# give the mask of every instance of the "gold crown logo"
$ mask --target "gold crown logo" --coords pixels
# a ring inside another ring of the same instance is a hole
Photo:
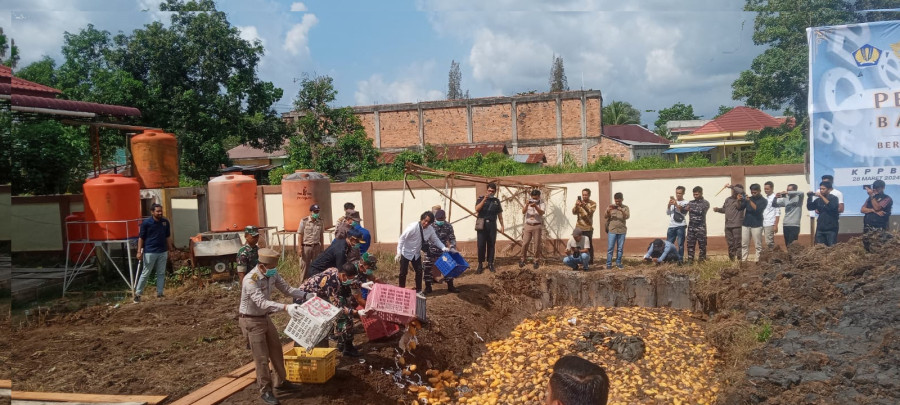
[[[858,66],[862,67],[867,66],[871,66],[876,65],[881,55],[882,51],[879,49],[868,44],[866,44],[855,51],[853,55],[856,62]]]

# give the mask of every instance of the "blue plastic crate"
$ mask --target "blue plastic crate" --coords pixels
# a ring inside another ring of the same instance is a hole
[[[454,278],[460,276],[463,272],[469,268],[469,265],[463,257],[459,253],[445,252],[437,261],[436,265],[437,267],[445,277],[452,277]]]

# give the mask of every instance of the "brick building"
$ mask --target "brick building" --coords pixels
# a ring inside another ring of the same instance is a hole
[[[626,125],[604,125],[602,140],[598,147],[591,150],[593,154],[588,157],[591,161],[603,156],[610,156],[622,160],[631,161],[650,156],[661,156],[669,147],[670,141],[637,124],[630,124]]]
[[[353,107],[354,112],[361,120],[368,135],[382,152],[395,152],[407,149],[423,148],[425,144],[442,145],[504,144],[512,155],[526,155],[543,154],[549,164],[561,163],[566,153],[583,165],[599,154],[602,130],[602,97],[600,91],[589,90],[534,94],[506,97],[495,97]],[[292,122],[300,115],[296,111],[283,114],[285,121]]]

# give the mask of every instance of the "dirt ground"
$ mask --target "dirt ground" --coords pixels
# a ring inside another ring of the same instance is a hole
[[[858,240],[832,248],[799,248],[767,255],[760,264],[752,263],[722,271],[721,275],[704,284],[698,293],[712,313],[706,325],[713,337],[718,325],[731,324],[769,326],[772,336],[742,360],[727,364],[733,384],[719,399],[722,404],[759,403],[897,403],[900,398],[900,271],[900,237],[874,255],[865,254]],[[12,317],[10,337],[15,347],[9,362],[16,390],[158,395],[167,394],[174,400],[251,361],[249,351],[245,347],[236,320],[239,291],[236,284],[213,284],[201,289],[194,284],[166,290],[166,298],[134,304],[121,297],[90,297],[91,306],[71,312],[72,300],[56,300],[46,309]],[[538,272],[520,271],[512,260],[500,263],[497,274],[466,275],[457,282],[460,294],[447,294],[442,284],[428,300],[429,323],[421,333],[416,362],[430,364],[430,368],[460,371],[484,351],[484,343],[504,337],[521,321],[537,310],[534,303],[545,271],[565,271],[561,265],[547,265]],[[303,386],[299,391],[278,395],[284,404],[395,404],[404,394],[382,370],[393,366],[397,338],[368,343],[360,327],[355,338],[365,360],[340,357],[335,377],[326,384]],[[255,384],[231,397],[225,404],[259,403]],[[282,329],[288,320],[285,314],[274,316],[275,325]]]

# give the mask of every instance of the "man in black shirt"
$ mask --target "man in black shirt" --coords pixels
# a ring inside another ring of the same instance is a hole
[[[307,270],[305,276],[307,278],[331,268],[342,269],[344,264],[360,258],[359,245],[362,239],[362,235],[360,231],[351,227],[348,231],[345,239],[334,239],[327,249],[316,257]]]
[[[821,181],[818,193],[809,192],[809,198],[807,202],[807,210],[816,212],[818,216],[815,237],[815,243],[821,243],[827,246],[833,246],[836,242],[838,230],[839,210],[838,198],[830,194],[832,187],[831,182]],[[819,197],[813,200],[812,196]]]
[[[768,203],[767,198],[761,195],[761,189],[759,184],[752,184],[750,187],[751,195],[748,199],[745,194],[738,195],[738,199],[740,206],[745,212],[744,219],[742,225],[742,260],[747,261],[749,257],[749,251],[750,239],[752,237],[756,252],[756,260],[758,261],[762,250],[763,236],[763,213]]]
[[[886,232],[891,214],[892,206],[892,199],[884,193],[885,183],[883,180],[876,180],[871,187],[865,187],[869,197],[861,208],[861,213],[865,214],[864,219],[864,227],[863,244],[866,251],[871,253],[871,243],[873,239],[884,240],[888,234]]]

